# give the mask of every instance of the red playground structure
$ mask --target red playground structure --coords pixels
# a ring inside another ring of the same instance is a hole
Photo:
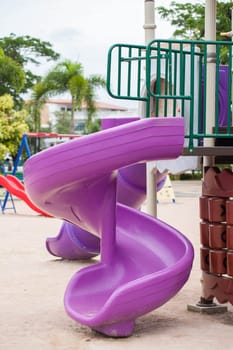
[[[23,152],[26,152],[26,157],[28,158],[32,156],[28,140],[28,138],[34,138],[38,139],[45,138],[68,139],[76,138],[81,136],[74,134],[60,134],[56,133],[34,132],[29,133],[25,133],[22,138],[16,157],[13,168],[12,172],[9,174],[0,175],[0,185],[4,187],[6,191],[3,201],[0,200],[1,209],[3,215],[5,212],[5,210],[9,209],[16,211],[13,195],[17,197],[24,201],[30,208],[41,215],[47,216],[48,218],[52,216],[44,211],[39,209],[30,199],[26,193],[24,188],[24,184],[16,177],[17,169],[18,169]],[[7,204],[10,199],[11,206],[7,208]]]

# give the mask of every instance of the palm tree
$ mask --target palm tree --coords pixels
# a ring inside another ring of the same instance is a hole
[[[40,115],[42,106],[45,104],[46,100],[46,96],[48,91],[48,87],[41,81],[40,80],[32,89],[32,100],[29,104],[29,108],[31,116],[31,122],[33,131],[39,132],[41,128],[41,120]]]
[[[65,60],[65,61],[58,63],[47,75],[40,83],[35,85],[33,90],[34,92],[34,102],[53,96],[62,94],[66,92],[69,92],[71,96],[71,101],[72,105],[71,110],[71,119],[70,132],[73,133],[75,128],[74,117],[75,111],[81,110],[82,106],[84,102],[86,103],[87,111],[88,116],[87,123],[90,123],[91,119],[94,114],[96,110],[94,102],[94,96],[95,88],[105,86],[105,81],[102,77],[98,75],[94,75],[89,78],[85,78],[83,72],[83,68],[81,64],[76,62],[73,62],[69,60]]]

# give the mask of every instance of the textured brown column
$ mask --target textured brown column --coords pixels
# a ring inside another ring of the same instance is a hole
[[[226,243],[227,249],[232,250],[233,250],[233,226],[227,225],[226,234]]]
[[[200,214],[200,218],[203,220],[208,220],[208,197],[206,196],[201,196],[199,199]]]
[[[201,221],[203,222],[200,222],[200,240],[202,245],[206,247],[209,247],[209,223],[205,221]]]
[[[227,269],[226,268],[226,252],[224,251],[219,250],[213,251],[215,250],[210,250],[209,255],[209,259],[210,273],[217,274],[217,275],[221,274],[225,274]]]
[[[209,246],[212,248],[218,249],[225,248],[226,246],[226,224],[222,223],[218,223],[220,224],[210,224],[209,227]]]
[[[227,252],[227,273],[228,275],[233,277],[233,251],[231,252]]]
[[[233,200],[227,200],[226,203],[226,218],[227,224],[232,225],[233,225]]]
[[[209,272],[209,249],[204,247],[201,247],[200,250],[200,261],[201,269],[204,271]]]
[[[226,200],[222,198],[214,197],[208,199],[208,213],[209,221],[212,222],[222,222],[226,220]]]
[[[233,182],[233,173],[228,169],[221,170],[216,167],[208,167],[204,169],[204,178],[202,184],[202,195],[200,198],[200,216],[201,220],[200,227],[200,239],[202,246],[200,252],[200,256],[203,282],[202,287],[202,295],[200,301],[197,305],[203,308],[210,304],[214,307],[213,299],[216,298],[219,303],[224,303],[229,302],[233,304],[233,219],[233,198]]]

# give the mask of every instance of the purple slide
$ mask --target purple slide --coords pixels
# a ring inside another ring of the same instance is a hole
[[[23,170],[26,190],[33,202],[45,211],[85,230],[100,238],[101,244],[101,262],[85,268],[75,274],[68,285],[65,295],[64,302],[67,313],[75,320],[104,334],[112,336],[128,336],[133,332],[134,322],[136,318],[162,305],[177,293],[188,279],[191,270],[193,258],[193,249],[191,243],[178,231],[157,219],[117,202],[117,169],[140,162],[159,159],[169,159],[178,157],[183,148],[184,134],[183,118],[150,118],[122,125],[77,139],[51,148],[28,159]]]
[[[64,221],[58,234],[56,237],[49,237],[46,241],[46,247],[50,254],[67,259],[74,260],[91,258],[100,254],[100,240],[92,234],[73,224]],[[138,163],[118,170],[117,183],[117,201],[133,208],[139,209],[146,199],[146,163]],[[137,117],[112,117],[102,119],[101,123],[102,125],[102,130],[108,129],[117,126],[134,121],[141,120]],[[166,174],[162,174],[157,171],[157,190],[162,188],[166,180]]]

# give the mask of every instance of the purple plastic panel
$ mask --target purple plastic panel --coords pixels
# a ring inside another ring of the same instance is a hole
[[[218,125],[221,127],[226,127],[227,125],[228,105],[228,100],[229,86],[228,75],[229,67],[227,66],[220,65],[219,68],[219,75],[218,96],[218,114],[219,112]],[[202,73],[202,108],[201,121],[203,124],[204,118],[204,76]],[[203,125],[201,129],[203,130]]]
[[[182,118],[168,118],[144,119],[86,136],[61,145],[55,146],[32,157],[25,163],[24,172],[25,187],[32,200],[42,209],[90,232],[101,239],[101,262],[86,268],[75,274],[68,286],[65,295],[65,309],[72,318],[105,334],[113,336],[127,336],[132,333],[135,318],[157,308],[175,295],[187,280],[191,269],[193,258],[193,250],[189,241],[180,233],[170,226],[135,209],[117,203],[117,169],[148,160],[177,158],[182,151],[184,139],[184,127]]]
[[[228,99],[229,87],[228,74],[229,68],[230,67],[221,65],[219,68],[219,89],[218,98],[219,118],[219,126],[223,127],[228,125],[227,124],[228,106]]]
[[[138,117],[109,117],[101,119],[101,129],[104,130],[108,129],[121,125],[135,121],[137,121],[141,119]]]
[[[46,247],[50,254],[67,259],[73,260],[80,259],[88,259],[94,257],[99,254],[100,250],[100,242],[99,238],[95,236],[75,225],[71,223],[64,221],[61,227],[58,236],[54,237],[47,238],[46,243]]]

